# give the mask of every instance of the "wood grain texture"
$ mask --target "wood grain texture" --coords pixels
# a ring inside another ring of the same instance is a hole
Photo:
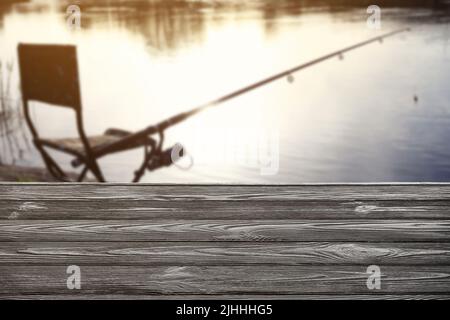
[[[11,299],[285,299],[450,299],[450,184],[253,186],[82,184],[0,184],[0,299]],[[82,291],[66,289],[66,268],[70,265],[79,265],[82,272]],[[378,265],[382,271],[381,290],[369,290],[366,285],[368,265]]]
[[[450,200],[428,200],[424,201],[410,200],[363,201],[349,200],[285,200],[281,201],[259,200],[246,200],[228,201],[224,200],[210,201],[206,200],[190,201],[142,200],[114,199],[109,200],[101,199],[46,199],[33,198],[25,200],[1,200],[0,213],[0,220],[141,220],[170,219],[183,220],[187,219],[204,220],[216,219],[223,220],[250,219],[254,220],[275,219],[285,220],[300,219],[332,219],[337,220],[360,219],[450,219]]]
[[[407,241],[450,241],[450,220],[391,220],[387,221],[373,220],[348,220],[344,221],[324,220],[291,220],[287,221],[277,220],[184,220],[126,221],[122,220],[52,221],[23,221],[0,221],[0,241],[117,241],[247,241],[251,242],[266,241]]]
[[[120,200],[137,201],[141,200],[178,201],[195,201],[204,200],[213,201],[268,200],[272,201],[301,200],[318,200],[322,201],[335,200],[438,200],[446,199],[450,201],[450,184],[431,184],[369,185],[252,185],[247,186],[237,185],[154,185],[139,184],[131,186],[127,184],[42,184],[21,184],[7,183],[0,185],[0,200],[72,200],[83,200],[87,199],[104,200]]]
[[[207,294],[185,295],[178,294],[170,295],[165,295],[161,294],[155,295],[149,295],[141,294],[137,295],[125,294],[87,294],[79,292],[78,294],[74,293],[70,294],[47,294],[49,295],[35,294],[5,295],[0,295],[0,299],[15,300],[78,300],[82,299],[91,300],[219,300],[223,301],[228,300],[315,300],[397,300],[450,300],[450,295],[440,294],[399,294],[395,295],[389,294],[351,294],[347,295],[343,294],[280,294],[275,295],[261,294],[255,295],[243,294],[225,295]]]
[[[256,268],[252,266],[166,266],[160,267],[142,266],[88,266],[81,266],[81,285],[83,294],[132,294],[136,295],[201,294],[268,294],[272,295],[308,293],[319,294],[371,294],[366,284],[367,279],[366,266],[271,266],[261,265]],[[450,284],[450,268],[446,266],[418,266],[410,267],[382,266],[382,284],[380,290],[376,290],[377,294],[409,294],[413,293],[430,294],[447,294]],[[73,294],[74,290],[69,290],[66,285],[67,278],[66,266],[17,266],[13,268],[0,265],[0,294],[10,294],[14,292],[22,294],[32,294],[37,292],[41,294]]]
[[[350,243],[328,242],[274,243],[194,242],[49,242],[20,243],[2,243],[0,250],[0,265],[67,265],[71,264],[82,265],[177,265],[181,262],[187,265],[259,265],[263,264],[278,265],[322,264],[329,265],[339,264],[356,265],[387,264],[392,265],[450,265],[450,243],[368,243],[360,242]]]

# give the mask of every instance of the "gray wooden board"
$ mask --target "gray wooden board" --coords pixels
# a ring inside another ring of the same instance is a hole
[[[218,219],[222,220],[245,219],[261,220],[268,219],[279,219],[283,220],[300,219],[333,219],[337,220],[354,219],[450,219],[450,200],[348,200],[254,200],[254,199],[234,201],[221,200],[177,201],[156,200],[102,199],[41,199],[37,195],[29,199],[13,200],[0,199],[2,205],[0,209],[0,220],[100,220],[143,220],[166,219],[195,219],[199,220]]]
[[[295,294],[303,293],[344,294],[358,294],[371,293],[366,284],[368,277],[365,266],[275,266],[261,265],[257,267],[251,266],[107,266],[81,266],[82,275],[81,280],[82,292],[88,294],[144,294],[148,295],[171,294]],[[382,266],[381,287],[376,293],[393,294],[409,294],[413,293],[430,294],[448,294],[450,283],[450,268],[446,266]],[[43,293],[71,294],[73,290],[68,290],[66,284],[67,275],[65,266],[46,266],[0,266],[0,281],[3,285],[0,289],[0,294],[10,294],[14,292],[24,294]]]
[[[131,221],[117,220],[34,220],[0,221],[0,241],[112,241],[116,242],[123,241],[247,241],[251,242],[268,241],[349,241],[399,241],[408,242],[413,241],[446,242],[450,241],[450,220],[360,220],[227,220],[135,220]]]
[[[259,298],[265,299],[448,299],[450,295],[450,184],[439,184],[279,185],[270,186],[214,185],[40,184],[24,184],[0,183],[0,297],[7,299],[75,299],[79,298],[144,299],[214,298],[235,299]],[[66,267],[77,264],[82,270],[82,289],[78,291],[66,289]],[[382,274],[381,290],[369,290],[366,285],[368,265],[379,265]]]
[[[244,242],[2,242],[0,249],[0,265],[66,265],[70,264],[85,265],[175,265],[182,263],[188,265],[258,265],[262,264],[279,265],[323,264],[328,265],[338,264],[359,265],[384,264],[409,266],[414,265],[450,265],[450,243],[381,243],[359,242],[346,243],[340,242],[296,242],[278,243]]]

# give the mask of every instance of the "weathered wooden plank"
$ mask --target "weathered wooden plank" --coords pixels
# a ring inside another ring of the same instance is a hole
[[[251,243],[217,242],[213,243],[179,242],[127,242],[120,242],[116,243],[108,242],[29,242],[7,243],[1,243],[0,250],[0,265],[67,265],[71,264],[82,265],[177,265],[181,262],[186,265],[203,265],[208,266],[219,265],[256,265],[263,264],[280,265],[325,264],[330,266],[335,264],[364,265],[450,265],[450,243],[344,243],[332,242],[270,243]]]
[[[175,298],[241,298],[364,299],[446,299],[450,290],[450,185],[320,185],[280,186],[213,186],[81,184],[36,185],[0,184],[0,298],[121,298],[128,297],[150,299]],[[82,290],[78,292],[66,289],[66,267],[72,263],[82,267]],[[382,290],[369,291],[366,286],[366,267],[371,264],[380,265],[382,272]]]
[[[247,186],[239,185],[154,185],[138,184],[134,185],[124,184],[0,184],[0,200],[21,200],[25,201],[83,199],[110,200],[119,199],[133,201],[144,200],[167,201],[197,201],[201,200],[212,201],[267,200],[275,201],[296,200],[348,200],[352,201],[385,200],[435,200],[450,199],[450,184],[405,184],[383,185],[287,185],[251,185]]]
[[[391,220],[387,221],[371,220],[349,220],[345,221],[325,220],[291,220],[287,221],[271,220],[188,220],[133,221],[115,220],[99,221],[95,220],[83,221],[20,221],[10,221],[2,220],[0,224],[0,241],[171,241],[248,241],[252,242],[265,241],[371,241],[379,242],[392,241],[420,241],[443,242],[450,240],[450,220]]]
[[[108,295],[123,294],[135,295],[204,294],[244,294],[248,295],[263,294],[271,295],[292,294],[368,294],[372,292],[366,285],[368,277],[365,266],[299,266],[271,266],[261,265],[256,268],[252,266],[209,266],[205,267],[181,266],[160,267],[142,266],[81,266],[81,289],[79,293],[83,295]],[[450,266],[417,266],[413,267],[401,266],[381,266],[381,288],[374,291],[378,294],[447,294],[450,290]],[[66,285],[67,277],[65,266],[4,266],[0,266],[0,295],[37,294],[43,295],[54,294],[75,294],[74,290],[69,290]]]
[[[79,294],[56,294],[42,295],[38,294],[4,295],[0,295],[0,300],[78,300],[82,299],[89,300],[176,300],[262,300],[450,300],[450,295],[438,294],[419,295],[421,294],[398,295],[376,294],[377,293],[362,295],[364,294],[344,295],[317,294],[305,295],[289,294],[267,295],[216,295],[212,294],[208,295],[146,295],[123,295],[117,294],[113,295],[89,294],[85,294],[79,291]]]
[[[408,201],[396,200],[374,201],[352,201],[348,200],[330,201],[291,200],[281,201],[258,200],[214,201],[176,201],[112,199],[107,201],[95,199],[83,199],[49,200],[37,199],[33,201],[13,200],[0,200],[0,220],[100,220],[104,219],[117,220],[192,219],[200,220],[207,219],[231,220],[236,219],[335,219],[340,220],[361,218],[368,219],[450,219],[450,200],[440,200]]]

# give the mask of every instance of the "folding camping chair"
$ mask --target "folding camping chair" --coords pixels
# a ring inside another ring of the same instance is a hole
[[[59,181],[69,181],[68,176],[48,153],[45,148],[50,148],[76,157],[72,163],[74,167],[85,165],[76,181],[82,181],[89,170],[99,182],[106,182],[97,161],[101,156],[140,147],[144,147],[144,161],[135,174],[133,182],[138,182],[144,174],[146,169],[154,170],[171,164],[170,153],[171,149],[165,151],[161,151],[163,136],[159,142],[148,136],[141,136],[131,140],[132,133],[118,129],[109,129],[103,135],[88,137],[85,133],[83,125],[81,95],[80,93],[76,46],[20,44],[18,49],[24,114],[36,147],[42,156],[48,170]],[[29,101],[37,101],[56,106],[71,108],[75,111],[77,130],[80,138],[52,139],[44,139],[40,137],[30,117],[29,106]]]

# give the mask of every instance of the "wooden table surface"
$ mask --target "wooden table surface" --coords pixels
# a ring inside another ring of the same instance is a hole
[[[240,299],[348,299],[446,299],[450,298],[450,185],[441,184],[387,185],[312,185],[278,186],[75,184],[10,184],[0,184],[0,298],[34,299],[73,298],[99,299],[103,298],[138,299],[221,299],[225,298]],[[67,268],[72,265],[79,266],[81,273],[81,289],[67,289]],[[371,289],[367,287],[369,265],[377,265],[381,271],[381,289]]]

